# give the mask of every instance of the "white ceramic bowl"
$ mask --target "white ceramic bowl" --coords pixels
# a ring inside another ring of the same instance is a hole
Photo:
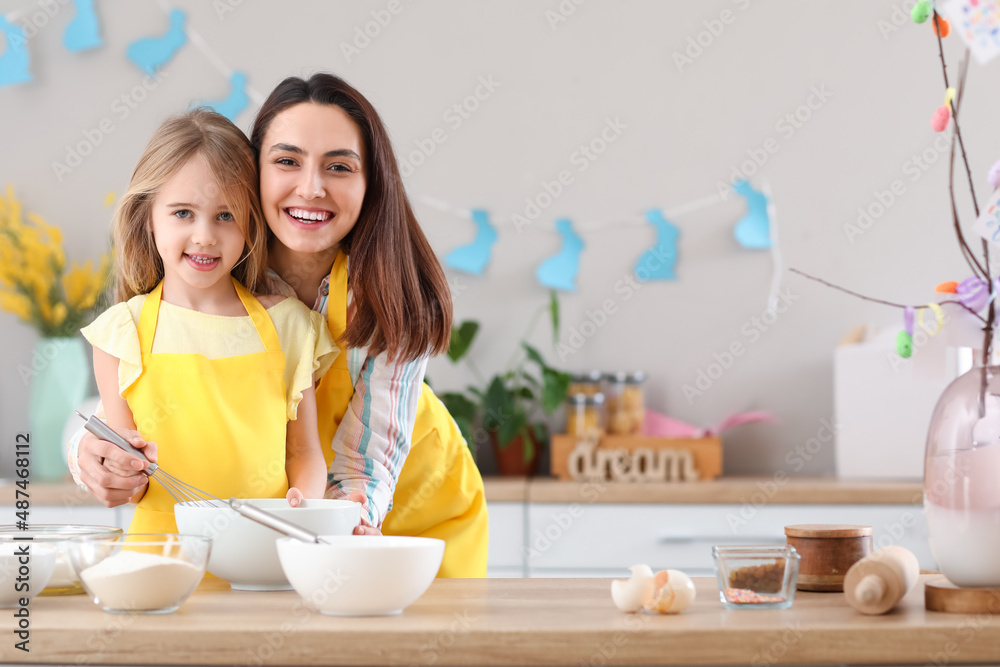
[[[361,616],[398,614],[423,594],[436,577],[443,558],[445,543],[440,539],[396,536],[324,536],[329,544],[307,543],[289,538],[279,538],[277,545],[282,567],[297,593],[324,614],[339,616]]]
[[[56,564],[57,550],[54,546],[28,542],[0,542],[0,608],[14,608],[19,606],[22,598],[32,599],[47,585],[53,574]],[[29,553],[25,556],[23,551],[26,547]]]
[[[32,524],[24,531],[13,525],[0,525],[0,543],[17,543],[18,538],[31,537],[35,543],[45,543],[56,548],[55,569],[44,591],[40,592],[42,596],[82,594],[84,590],[70,561],[69,550],[69,542],[73,537],[89,536],[114,537],[123,534],[123,529],[110,526],[62,524]]]
[[[280,534],[227,508],[196,507],[189,503],[175,504],[175,517],[179,532],[207,537],[214,542],[207,569],[212,574],[229,582],[232,588],[240,590],[289,590],[291,586],[282,569],[275,544]],[[349,500],[307,499],[298,507],[292,509],[284,498],[245,499],[249,503],[318,534],[333,535],[350,535],[360,521],[361,505]]]
[[[202,580],[211,547],[210,540],[199,536],[168,533],[134,533],[111,538],[99,537],[81,537],[72,539],[69,544],[70,559],[86,591],[94,602],[106,611],[118,613],[168,613],[177,609],[191,594]]]

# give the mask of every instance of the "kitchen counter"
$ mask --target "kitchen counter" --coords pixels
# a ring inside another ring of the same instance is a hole
[[[1000,655],[1000,616],[968,616],[924,611],[922,583],[931,575],[924,575],[893,614],[875,617],[862,616],[847,606],[843,594],[798,593],[791,610],[725,610],[720,602],[714,578],[695,578],[698,598],[689,610],[675,616],[621,614],[611,602],[608,579],[436,580],[421,598],[397,617],[335,618],[307,610],[294,592],[234,592],[220,580],[206,580],[177,613],[162,615],[116,615],[104,613],[83,596],[36,598],[31,607],[30,655],[14,649],[12,614],[2,614],[0,658],[4,662],[117,664],[416,665],[743,664],[760,665],[784,663],[933,664],[995,661]]]
[[[488,477],[484,479],[487,502],[580,503],[746,504],[759,504],[759,498],[770,504],[905,504],[920,505],[922,501],[922,485],[920,481],[862,481],[827,478],[781,478],[728,477],[709,482],[647,484],[641,483],[587,483],[560,481],[550,478],[515,478]],[[34,482],[29,485],[32,504],[42,506],[100,506],[99,502],[70,481],[60,482]],[[15,495],[13,483],[0,484],[0,504],[13,504]]]
[[[863,481],[828,478],[787,478],[725,477],[707,482],[647,483],[602,483],[561,481],[545,478],[527,480],[525,502],[540,503],[611,503],[656,504],[721,504],[828,505],[832,504],[857,505],[921,505],[923,501],[922,481]],[[486,492],[489,499],[489,485]]]

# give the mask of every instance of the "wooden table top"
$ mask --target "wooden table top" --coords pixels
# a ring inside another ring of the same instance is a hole
[[[580,503],[649,504],[753,504],[758,495],[771,504],[901,504],[920,505],[922,501],[922,484],[919,480],[907,481],[890,480],[878,481],[841,480],[832,478],[783,478],[727,477],[707,482],[646,484],[642,483],[582,483],[556,480],[552,478],[518,478],[488,477],[484,479],[487,502]],[[34,482],[30,484],[31,504],[41,506],[101,506],[98,501],[70,481],[56,482]],[[15,496],[14,485],[0,482],[0,504],[13,504]]]
[[[921,664],[996,661],[1000,656],[1000,616],[973,617],[924,611],[923,577],[892,614],[873,617],[856,613],[839,593],[797,593],[793,607],[786,610],[726,610],[719,601],[715,579],[696,577],[697,601],[681,615],[623,614],[612,605],[608,579],[516,579],[436,580],[425,594],[398,617],[334,618],[307,609],[294,592],[235,592],[218,580],[207,580],[177,612],[164,615],[117,615],[104,613],[83,596],[36,598],[31,607],[30,655],[15,650],[12,613],[0,615],[0,659],[4,662],[117,664],[414,665],[744,664],[812,663]]]

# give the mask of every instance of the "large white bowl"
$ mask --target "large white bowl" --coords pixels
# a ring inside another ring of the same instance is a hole
[[[423,594],[436,577],[442,561],[445,545],[443,540],[430,538],[391,536],[345,536],[323,535],[328,544],[307,543],[289,538],[280,538],[277,543],[280,560],[285,573],[297,593],[323,613],[336,616],[358,616],[398,614]]]
[[[57,551],[54,546],[28,542],[0,542],[0,608],[14,608],[19,606],[22,598],[31,599],[45,588],[52,576],[56,565]],[[23,551],[26,547],[29,552],[26,556]]]
[[[232,588],[240,590],[289,590],[291,586],[282,569],[275,543],[280,534],[239,514],[228,508],[197,507],[189,503],[177,503],[175,507],[175,519],[180,533],[198,535],[212,539],[212,547],[207,570],[212,574],[229,582]],[[337,535],[350,535],[360,520],[361,505],[349,500],[307,499],[298,507],[292,509],[284,498],[246,499],[247,502],[318,534]]]

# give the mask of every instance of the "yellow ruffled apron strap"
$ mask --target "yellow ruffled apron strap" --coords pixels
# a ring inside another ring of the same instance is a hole
[[[341,249],[338,254],[331,271],[328,287],[328,300],[327,305],[329,329],[341,351],[338,359],[344,357],[345,345],[339,340],[347,327],[348,257]],[[346,368],[346,358],[342,359]]]
[[[235,278],[231,278],[237,293],[253,324],[267,352],[281,351],[280,340],[273,322],[260,302]],[[148,295],[142,307],[138,330],[142,352],[144,358],[151,354],[159,312],[159,306],[162,296],[162,280]]]
[[[263,306],[236,278],[232,278],[236,291],[254,326],[267,352],[281,351],[280,340],[273,322]]]
[[[141,311],[138,329],[138,333],[144,365],[151,352],[158,318],[159,304],[161,299],[163,282],[161,281],[147,296],[143,304]]]

